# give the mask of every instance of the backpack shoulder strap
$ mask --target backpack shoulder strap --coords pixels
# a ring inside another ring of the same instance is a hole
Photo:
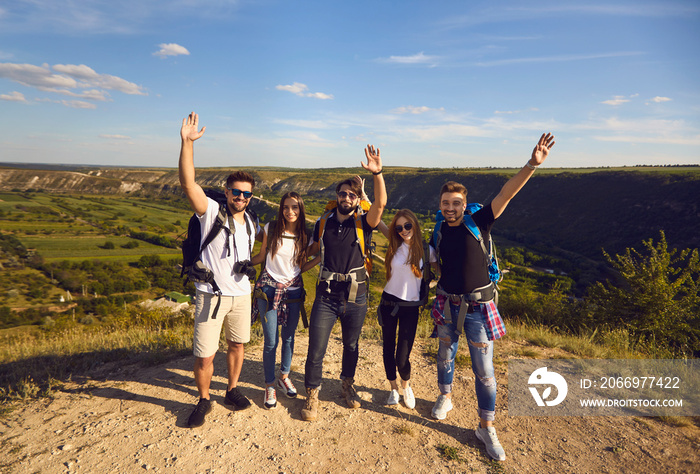
[[[470,214],[465,214],[463,217],[463,223],[468,230],[477,241],[483,242],[483,239],[480,230],[476,224]]]
[[[201,254],[206,247],[210,244],[223,228],[225,228],[224,224],[228,218],[230,228],[232,228],[232,218],[227,212],[226,208],[224,204],[220,204],[216,219],[215,220],[209,233],[202,243],[200,247],[199,254]]]
[[[362,213],[356,210],[355,215],[355,225],[357,237],[359,244],[360,251],[364,259],[365,256],[365,242],[364,231],[362,223]]]
[[[423,279],[427,282],[431,281],[430,258],[430,247],[429,243],[423,240],[423,270],[422,268],[423,275]]]

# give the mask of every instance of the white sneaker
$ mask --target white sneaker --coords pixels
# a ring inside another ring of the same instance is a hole
[[[506,457],[504,450],[498,439],[495,428],[491,426],[482,429],[479,425],[475,431],[476,437],[485,444],[487,452],[491,458],[500,461],[504,461]]]
[[[416,402],[415,401],[415,397],[411,387],[407,385],[407,387],[403,389],[404,395],[403,394],[404,400],[404,402],[407,408],[412,409],[416,408],[415,407]]]
[[[267,409],[272,409],[276,408],[277,404],[276,392],[274,386],[267,386],[265,390],[264,399],[264,407]]]
[[[287,377],[288,378],[278,378],[277,382],[278,386],[285,394],[289,398],[295,398],[297,395],[297,391],[291,380]]]
[[[445,419],[446,415],[453,407],[451,400],[451,398],[449,398],[445,395],[441,394],[437,399],[435,404],[432,410],[432,416],[437,419],[441,420]]]
[[[386,403],[388,405],[397,405],[399,402],[399,394],[398,390],[391,389],[389,396]]]

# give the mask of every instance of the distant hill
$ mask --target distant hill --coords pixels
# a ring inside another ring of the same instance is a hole
[[[514,241],[546,248],[557,247],[599,260],[602,256],[601,247],[611,253],[620,253],[627,247],[639,248],[641,240],[659,237],[659,230],[663,229],[671,246],[683,248],[700,248],[700,167],[674,167],[670,168],[633,168],[602,170],[539,170],[514,200],[498,222],[495,233]],[[13,168],[6,164],[0,170],[0,191],[28,191],[112,194],[130,193],[163,194],[180,193],[177,169],[167,169],[71,167],[65,169],[55,166],[45,169]],[[388,208],[409,208],[421,214],[431,214],[437,209],[439,188],[448,180],[457,180],[467,186],[469,201],[488,203],[516,170],[417,169],[413,168],[385,167],[385,174],[389,197]],[[366,173],[361,168],[331,169],[249,168],[258,181],[256,191],[278,195],[290,190],[322,199],[333,198],[336,183],[344,177]],[[229,173],[229,169],[197,169],[197,180],[204,186],[221,186]],[[372,196],[370,183],[366,192]]]

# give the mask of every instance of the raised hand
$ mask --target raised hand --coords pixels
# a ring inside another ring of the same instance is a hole
[[[555,143],[553,133],[542,134],[542,135],[533,150],[530,162],[533,166],[538,166],[544,162],[548,155],[551,149]]]
[[[373,145],[368,145],[365,149],[365,153],[367,160],[367,164],[361,162],[362,167],[367,170],[375,174],[379,173],[382,169],[382,165],[379,148],[375,149]]]
[[[181,137],[183,141],[192,141],[196,140],[201,137],[204,133],[206,127],[202,127],[202,129],[198,131],[198,114],[192,112],[189,116],[183,119],[181,130]]]

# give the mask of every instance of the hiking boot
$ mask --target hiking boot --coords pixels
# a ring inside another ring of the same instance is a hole
[[[399,394],[398,390],[391,389],[389,396],[386,403],[388,405],[397,405],[399,402]]]
[[[274,386],[267,386],[265,390],[264,399],[264,407],[267,409],[272,409],[276,408],[277,404],[276,392]]]
[[[446,415],[453,407],[450,397],[449,399],[446,395],[441,394],[437,399],[435,404],[432,410],[432,415],[435,419],[442,420],[446,418]]]
[[[304,421],[314,421],[317,419],[319,403],[318,395],[319,389],[317,388],[312,388],[306,387],[307,397],[305,407],[301,411],[301,416]]]
[[[230,390],[227,390],[224,403],[228,405],[233,405],[236,410],[242,410],[250,407],[251,403],[245,396],[241,394],[237,387],[235,387]]]
[[[482,429],[479,425],[475,431],[476,437],[485,444],[486,450],[490,457],[498,461],[504,461],[506,457],[504,450],[498,439],[495,428],[491,426]]]
[[[211,403],[209,399],[200,398],[198,403],[193,411],[189,417],[187,423],[188,427],[193,428],[198,427],[203,425],[205,420],[205,416],[210,412],[212,408]]]
[[[342,394],[349,408],[354,409],[359,408],[361,405],[360,399],[357,394],[353,386],[354,379],[350,378],[342,379]]]
[[[297,391],[291,380],[288,377],[283,379],[278,377],[278,386],[285,394],[289,398],[295,398],[297,395]]]
[[[405,406],[410,409],[414,409],[416,404],[415,397],[411,387],[407,385],[407,387],[403,389],[404,395],[403,395]]]

